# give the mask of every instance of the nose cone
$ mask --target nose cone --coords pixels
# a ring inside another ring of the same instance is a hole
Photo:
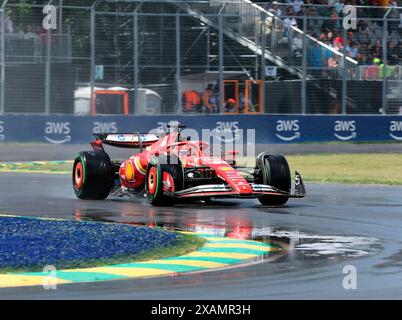
[[[222,168],[221,167],[220,173],[219,173],[224,180],[232,187],[234,191],[239,193],[242,194],[251,194],[252,190],[249,184],[248,183],[236,170],[229,166],[226,167]]]
[[[241,194],[251,194],[252,192],[252,190],[249,184],[243,179],[244,180],[246,184],[241,184],[236,185],[233,187],[235,191]]]

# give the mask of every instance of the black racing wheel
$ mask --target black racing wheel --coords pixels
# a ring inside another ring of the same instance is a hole
[[[86,199],[103,200],[108,196],[113,187],[114,181],[114,168],[108,155],[104,152],[95,152],[92,151],[88,152],[80,152],[74,162],[72,177],[74,193],[80,199]]]
[[[145,188],[148,201],[155,206],[170,206],[174,204],[174,193],[183,189],[184,177],[184,173],[182,165],[178,157],[174,155],[169,155],[167,156],[159,156],[152,159],[148,165],[146,175]]]
[[[256,177],[256,183],[260,183],[272,186],[282,191],[290,192],[291,188],[291,176],[289,166],[287,161],[285,157],[281,155],[271,155],[267,153],[261,153],[257,158],[255,177]],[[287,196],[265,195],[258,198],[261,204],[266,205],[284,205],[288,201],[289,197]]]

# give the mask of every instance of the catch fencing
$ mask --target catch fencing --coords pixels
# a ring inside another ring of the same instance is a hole
[[[88,1],[60,0],[50,1],[47,6],[8,1],[3,1],[0,12],[0,114],[25,113],[93,115],[104,114],[263,114],[402,114],[402,7],[356,7],[356,26],[348,29],[343,26],[348,17],[341,6],[301,5],[261,2],[256,3],[246,0],[222,0],[114,1],[96,0]]]

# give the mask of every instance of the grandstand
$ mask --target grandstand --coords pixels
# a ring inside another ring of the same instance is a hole
[[[235,100],[234,113],[354,114],[393,114],[402,112],[402,6],[398,1],[307,1],[269,2],[242,0],[198,0],[138,1],[92,0],[88,1],[62,0],[52,2],[57,9],[58,26],[56,30],[43,30],[43,4],[22,4],[12,0],[3,2],[0,62],[2,74],[0,113],[73,113],[77,111],[77,92],[87,88],[86,105],[91,106],[97,90],[109,90],[117,87],[128,92],[129,114],[154,113],[224,113],[227,99]],[[357,16],[357,29],[343,29],[344,5],[355,5]],[[122,104],[117,96],[106,113],[118,113],[121,107],[113,108],[113,104]],[[158,107],[141,108],[148,95]],[[209,105],[216,103],[217,109],[211,109]]]

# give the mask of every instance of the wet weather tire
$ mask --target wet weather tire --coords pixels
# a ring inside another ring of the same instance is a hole
[[[257,183],[261,183],[272,186],[282,191],[290,192],[291,186],[291,176],[289,166],[287,161],[285,157],[281,155],[271,155],[264,153],[259,155],[257,159],[257,168],[256,177]],[[289,197],[285,196],[266,195],[259,197],[260,203],[264,205],[276,206],[283,205],[288,201]]]
[[[94,152],[80,152],[74,162],[72,175],[73,187],[75,194],[79,199],[85,199],[102,200],[108,197],[109,194],[112,189],[114,180],[113,178],[114,174],[114,169],[109,157],[106,153]]]

